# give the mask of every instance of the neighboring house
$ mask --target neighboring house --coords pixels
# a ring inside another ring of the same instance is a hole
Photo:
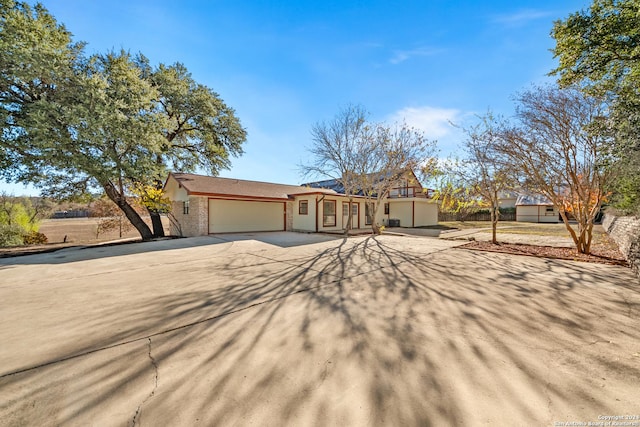
[[[185,236],[196,236],[214,233],[266,231],[284,231],[327,232],[344,230],[350,215],[352,215],[352,228],[367,228],[373,220],[369,214],[363,196],[354,196],[350,207],[348,197],[332,189],[287,185],[171,172],[165,184],[165,193],[172,203],[172,213],[175,220],[173,233]],[[437,224],[438,204],[434,201],[411,191],[412,196],[402,197],[390,197],[380,209],[375,220],[381,224],[389,224],[391,219],[399,221],[401,226],[414,227]]]
[[[551,201],[545,197],[534,195],[519,195],[515,204],[516,210],[516,221],[521,222],[546,223],[559,223],[559,211],[556,209]]]

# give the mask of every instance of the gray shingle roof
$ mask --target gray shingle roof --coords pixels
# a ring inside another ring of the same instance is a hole
[[[309,193],[337,194],[334,190],[312,188],[300,186],[253,181],[230,178],[224,178],[207,176],[187,173],[170,173],[189,194],[208,195],[238,196],[259,198],[282,199],[287,199],[293,195]]]
[[[524,195],[522,194],[518,196],[515,205],[518,206],[552,206],[553,204],[549,199],[544,196],[538,195]]]

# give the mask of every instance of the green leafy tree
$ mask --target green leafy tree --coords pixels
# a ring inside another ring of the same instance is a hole
[[[593,90],[610,91],[623,95],[632,95],[640,78],[640,27],[637,22],[640,11],[640,3],[636,0],[594,0],[590,8],[571,14],[567,19],[556,21],[551,34],[557,42],[553,52],[559,60],[559,66],[552,72],[559,75],[561,85],[566,86],[579,83]]]
[[[613,197],[613,201],[624,210],[640,214],[640,176],[637,172],[640,168],[640,27],[639,23],[640,3],[636,0],[594,0],[589,8],[569,15],[566,19],[555,22],[552,34],[556,41],[554,52],[559,61],[559,65],[552,73],[558,75],[561,86],[578,85],[585,92],[606,99],[609,104],[611,124],[608,131],[613,140],[610,148],[612,153],[616,158],[615,168],[617,172]]]
[[[33,204],[29,198],[11,196],[4,193],[0,193],[0,246],[14,246],[28,243],[39,234],[38,232],[41,220],[46,212],[44,208],[46,204],[40,200]]]
[[[216,176],[220,170],[230,168],[230,157],[243,154],[242,145],[246,138],[246,132],[235,115],[234,110],[225,104],[218,94],[206,86],[196,82],[183,64],[178,63],[168,66],[161,64],[154,70],[145,62],[140,64],[144,76],[157,91],[156,107],[159,117],[163,120],[161,134],[164,139],[156,156],[156,162],[164,170],[144,183],[148,189],[162,190],[163,180],[166,176],[165,166],[181,171],[194,171],[196,166],[201,166]],[[155,236],[163,235],[163,229],[159,214],[164,211],[155,209],[152,205],[146,204],[152,219]],[[154,191],[154,198],[159,195]]]
[[[105,193],[119,208],[144,239],[150,239],[154,234],[128,200],[137,185],[153,185],[158,188],[169,167],[192,172],[199,166],[206,167],[213,173],[229,165],[229,155],[240,155],[246,134],[233,112],[209,89],[194,82],[182,66],[160,67],[153,72],[144,56],[135,57],[124,51],[83,57],[82,44],[74,44],[68,31],[61,25],[40,5],[32,9],[28,4],[3,0],[0,16],[0,106],[3,130],[0,140],[0,164],[3,176],[11,180],[34,183],[48,193],[60,196],[72,196],[98,189]],[[159,213],[150,208],[157,233],[162,230]],[[180,70],[170,78],[163,78],[172,70]],[[177,100],[183,94],[186,100]]]

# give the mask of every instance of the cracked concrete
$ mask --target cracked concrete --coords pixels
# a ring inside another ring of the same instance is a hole
[[[631,272],[626,268],[454,249],[458,243],[426,237],[359,237],[286,245],[286,235],[272,234],[225,241],[212,237],[61,253],[0,260],[0,307],[4,321],[0,325],[0,425],[316,425],[545,425],[557,421],[596,421],[599,414],[632,412],[638,408],[640,333],[630,311],[640,294]]]
[[[151,353],[152,349],[151,346],[152,342],[150,336],[148,339],[148,353],[147,355],[154,369],[154,385],[152,391],[145,398],[137,408],[132,421],[132,426],[136,426],[137,422],[141,415],[141,410],[145,403],[155,395],[156,390],[158,387],[158,366],[156,362]]]

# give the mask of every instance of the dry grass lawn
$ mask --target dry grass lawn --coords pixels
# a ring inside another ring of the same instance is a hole
[[[69,219],[52,219],[43,221],[39,231],[47,236],[49,243],[61,243],[65,241],[65,235],[67,238],[66,243],[93,243],[113,240],[121,238],[129,238],[140,237],[136,230],[124,230],[121,237],[119,230],[114,230],[96,235],[96,231],[99,223],[99,218],[71,218]]]
[[[548,236],[565,237],[570,238],[570,234],[563,223],[526,223],[510,221],[500,221],[498,224],[498,234],[516,234],[529,235]],[[448,227],[461,229],[461,230],[474,228],[479,229],[485,229],[484,232],[491,233],[491,223],[488,221],[477,221],[461,222],[439,222],[439,224]],[[594,241],[599,241],[606,233],[601,225],[595,225],[593,231]]]
[[[107,232],[96,235],[97,228],[100,218],[70,218],[68,219],[50,219],[42,221],[39,231],[47,237],[48,241],[47,245],[39,245],[16,247],[0,248],[0,256],[12,256],[17,254],[38,252],[58,249],[64,247],[78,245],[88,245],[105,242],[123,239],[133,239],[141,237],[135,229],[125,227],[121,234],[119,229],[111,230]],[[169,235],[169,224],[167,219],[163,217],[163,222],[165,230],[165,234]],[[146,221],[150,224],[150,220]]]

